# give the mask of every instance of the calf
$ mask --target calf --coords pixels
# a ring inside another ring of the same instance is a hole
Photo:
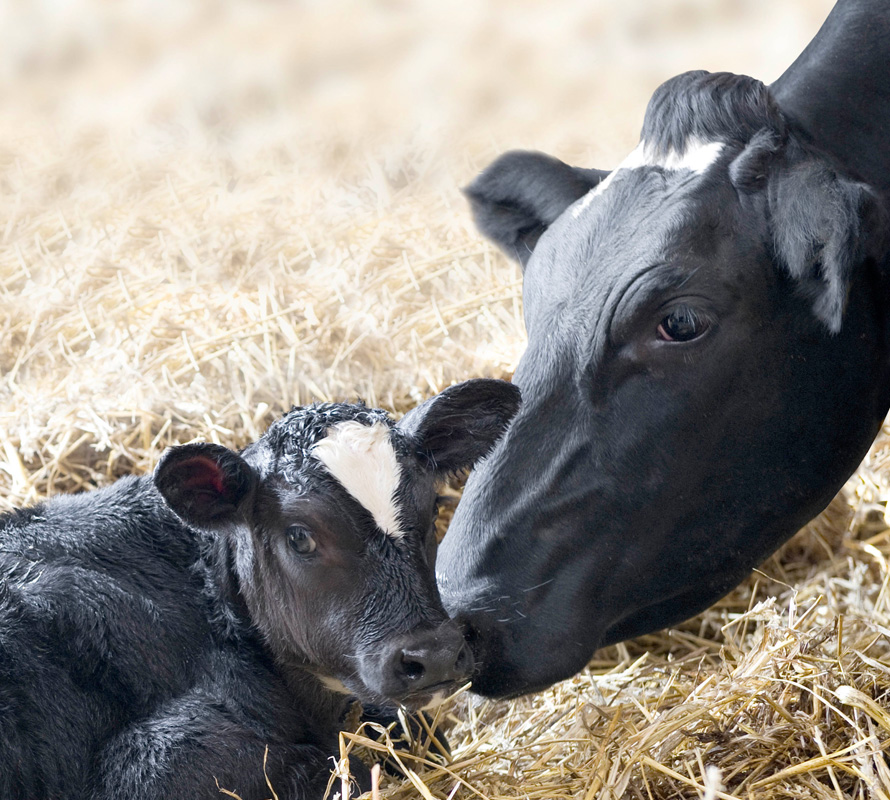
[[[63,497],[0,517],[0,796],[6,800],[52,798],[217,798],[220,786],[246,799],[269,796],[262,764],[268,746],[268,780],[282,798],[322,796],[348,694],[377,706],[419,707],[468,678],[473,656],[442,608],[433,578],[436,483],[445,473],[466,468],[489,451],[518,407],[518,390],[501,381],[474,380],[449,388],[394,423],[385,412],[360,405],[326,404],[294,409],[240,454],[214,444],[192,444],[168,450],[152,476],[129,477],[97,492]]]

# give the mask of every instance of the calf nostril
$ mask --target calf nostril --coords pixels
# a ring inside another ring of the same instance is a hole
[[[422,679],[426,671],[425,666],[420,662],[403,654],[401,660],[402,671],[405,677],[412,681],[416,681]]]

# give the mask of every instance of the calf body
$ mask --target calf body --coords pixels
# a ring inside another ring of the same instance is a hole
[[[240,454],[204,443],[169,450],[152,476],[123,479],[107,489],[53,500],[0,518],[0,798],[218,798],[218,785],[247,799],[268,796],[262,764],[280,797],[317,797],[327,784],[347,693],[376,706],[419,706],[467,678],[473,662],[460,633],[442,609],[433,579],[435,484],[444,472],[464,468],[487,451],[517,408],[517,391],[497,381],[472,381],[447,390],[394,424],[382,411],[332,404],[294,410]]]

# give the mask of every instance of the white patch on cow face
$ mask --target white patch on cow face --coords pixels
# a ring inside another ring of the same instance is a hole
[[[641,140],[637,147],[605,178],[579,201],[572,210],[573,217],[577,219],[588,207],[595,197],[600,196],[608,187],[617,173],[623,169],[633,169],[650,166],[668,170],[690,170],[695,173],[701,175],[716,161],[725,146],[723,142],[704,142],[691,136],[686,143],[686,147],[682,153],[672,150],[663,155],[656,154],[653,148],[647,146],[645,140]]]
[[[716,141],[710,142],[705,142],[691,136],[687,141],[685,150],[681,153],[672,150],[653,164],[671,170],[689,169],[697,174],[703,174],[717,159],[725,146],[723,142]]]
[[[390,429],[382,423],[367,426],[355,421],[345,421],[337,424],[330,428],[326,437],[313,446],[312,455],[320,461],[331,475],[371,514],[380,529],[392,538],[401,538],[404,534],[399,525],[395,494],[400,482],[401,469],[390,438]]]

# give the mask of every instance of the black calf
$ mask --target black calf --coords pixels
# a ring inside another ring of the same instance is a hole
[[[468,677],[473,658],[442,608],[433,578],[435,485],[444,472],[468,466],[489,450],[517,409],[518,391],[504,382],[479,380],[452,387],[394,423],[384,412],[354,405],[326,404],[293,410],[240,454],[212,444],[185,445],[168,451],[152,476],[123,479],[107,489],[54,500],[0,517],[0,796],[6,800],[53,798],[217,798],[218,785],[247,799],[268,796],[262,764],[268,746],[268,777],[281,798],[320,797],[328,780],[338,727],[349,693],[372,705],[419,707]]]

